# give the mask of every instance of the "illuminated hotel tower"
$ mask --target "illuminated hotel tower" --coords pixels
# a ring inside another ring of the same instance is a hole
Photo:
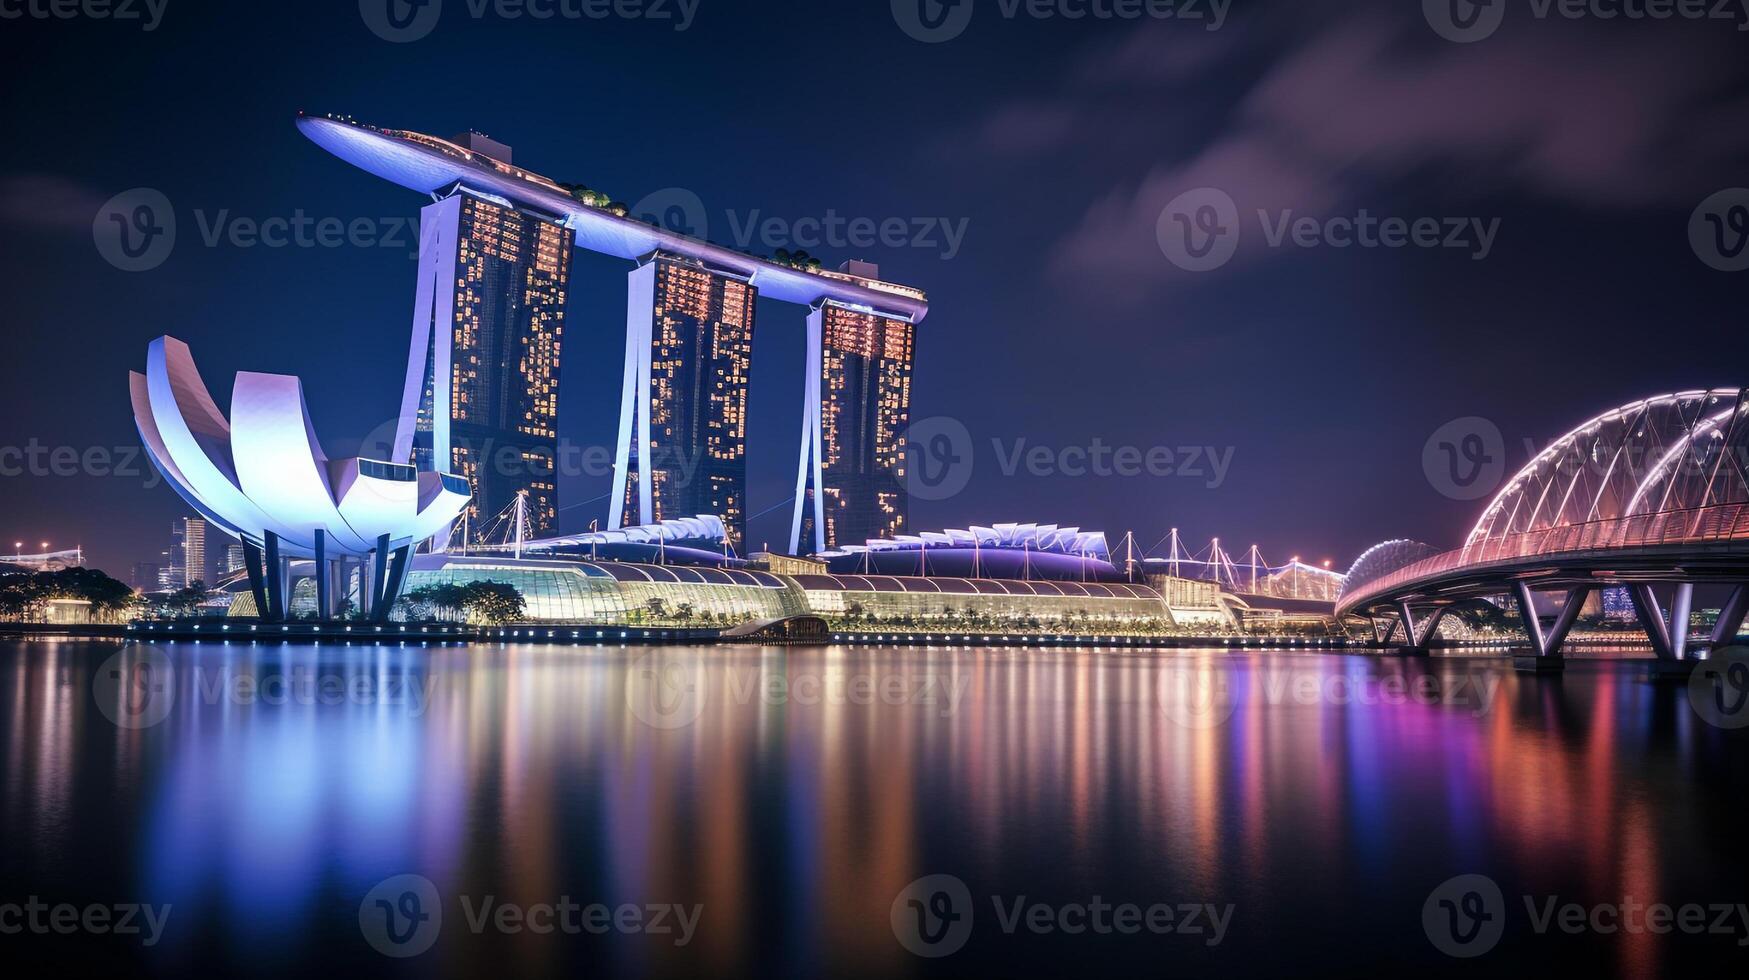
[[[827,301],[815,307],[808,318],[806,384],[800,466],[791,540],[791,554],[812,553],[906,532],[908,501],[905,478],[907,428],[910,418],[915,326],[911,321]],[[878,279],[878,269],[854,262],[850,270],[871,279]]]
[[[469,513],[474,536],[479,539],[522,490],[528,492],[528,527],[537,532],[555,531],[557,504],[558,401],[561,351],[574,232],[545,218],[473,195],[463,189],[422,209],[418,285],[407,381],[395,447],[398,459],[411,457],[419,470],[449,471],[465,477],[474,491]]]
[[[743,278],[695,260],[658,252],[644,257],[630,276],[626,351],[617,455],[609,518],[611,528],[703,515],[720,516],[734,546],[745,540],[747,406],[757,290]]]

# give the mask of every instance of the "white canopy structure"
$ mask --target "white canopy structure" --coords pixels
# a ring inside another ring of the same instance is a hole
[[[129,374],[135,421],[152,462],[184,499],[218,528],[241,541],[257,609],[270,621],[284,618],[288,604],[287,562],[294,557],[315,560],[319,616],[331,616],[335,561],[343,571],[349,558],[359,563],[362,603],[380,619],[386,616],[403,583],[415,543],[445,533],[471,498],[466,480],[447,473],[419,472],[406,462],[327,458],[315,436],[299,378],[241,371],[235,378],[229,420],[218,408],[202,380],[186,343],[164,336],[150,344],[146,372]]]

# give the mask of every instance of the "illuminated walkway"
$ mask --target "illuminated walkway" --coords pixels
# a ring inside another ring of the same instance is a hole
[[[1625,585],[1659,659],[1680,661],[1690,648],[1690,621],[1696,585],[1727,585],[1728,592],[1712,635],[1696,644],[1718,648],[1734,639],[1749,608],[1749,406],[1743,388],[1670,394],[1623,406],[1592,420],[1557,441],[1512,478],[1484,512],[1461,549],[1446,551],[1408,541],[1387,542],[1369,551],[1351,569],[1336,607],[1338,615],[1359,614],[1373,620],[1382,640],[1402,632],[1407,646],[1422,647],[1433,637],[1441,618],[1458,602],[1508,593],[1515,600],[1538,658],[1548,666],[1558,665],[1563,643],[1594,589]],[[1555,592],[1559,611],[1547,628],[1534,611],[1538,593]],[[1668,617],[1659,600],[1660,589],[1670,596]]]

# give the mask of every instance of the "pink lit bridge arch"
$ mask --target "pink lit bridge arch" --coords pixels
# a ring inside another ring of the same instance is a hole
[[[1368,551],[1349,570],[1336,613],[1371,618],[1383,641],[1402,632],[1409,647],[1426,646],[1444,615],[1456,604],[1483,596],[1511,595],[1516,601],[1537,657],[1556,660],[1589,595],[1602,586],[1625,586],[1659,659],[1682,660],[1690,646],[1690,622],[1696,585],[1724,586],[1729,590],[1711,635],[1700,643],[1714,648],[1731,643],[1749,610],[1749,390],[1738,388],[1678,392],[1634,402],[1595,417],[1550,445],[1507,482],[1478,519],[1462,547],[1448,551],[1411,541],[1388,541]],[[1534,610],[1536,594],[1558,593],[1559,612],[1547,627]],[[1660,600],[1660,591],[1669,596],[1668,614]]]

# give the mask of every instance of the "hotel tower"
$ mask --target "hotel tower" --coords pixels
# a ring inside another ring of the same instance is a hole
[[[791,554],[809,554],[906,532],[908,501],[905,472],[914,357],[914,322],[829,300],[815,306],[807,320],[807,353],[801,453],[791,538]],[[878,281],[878,267],[854,261],[844,271],[866,281]]]
[[[630,276],[626,353],[616,465],[608,527],[617,528],[701,515],[720,516],[733,547],[745,542],[747,408],[757,290],[742,277],[675,254],[657,253],[644,257]]]
[[[529,529],[541,533],[556,531],[559,379],[573,232],[542,216],[458,190],[422,210],[418,283],[407,381],[396,443],[397,459],[411,457],[419,470],[457,473],[469,482],[473,495],[468,512],[472,538],[481,539],[521,492],[527,492]]]

